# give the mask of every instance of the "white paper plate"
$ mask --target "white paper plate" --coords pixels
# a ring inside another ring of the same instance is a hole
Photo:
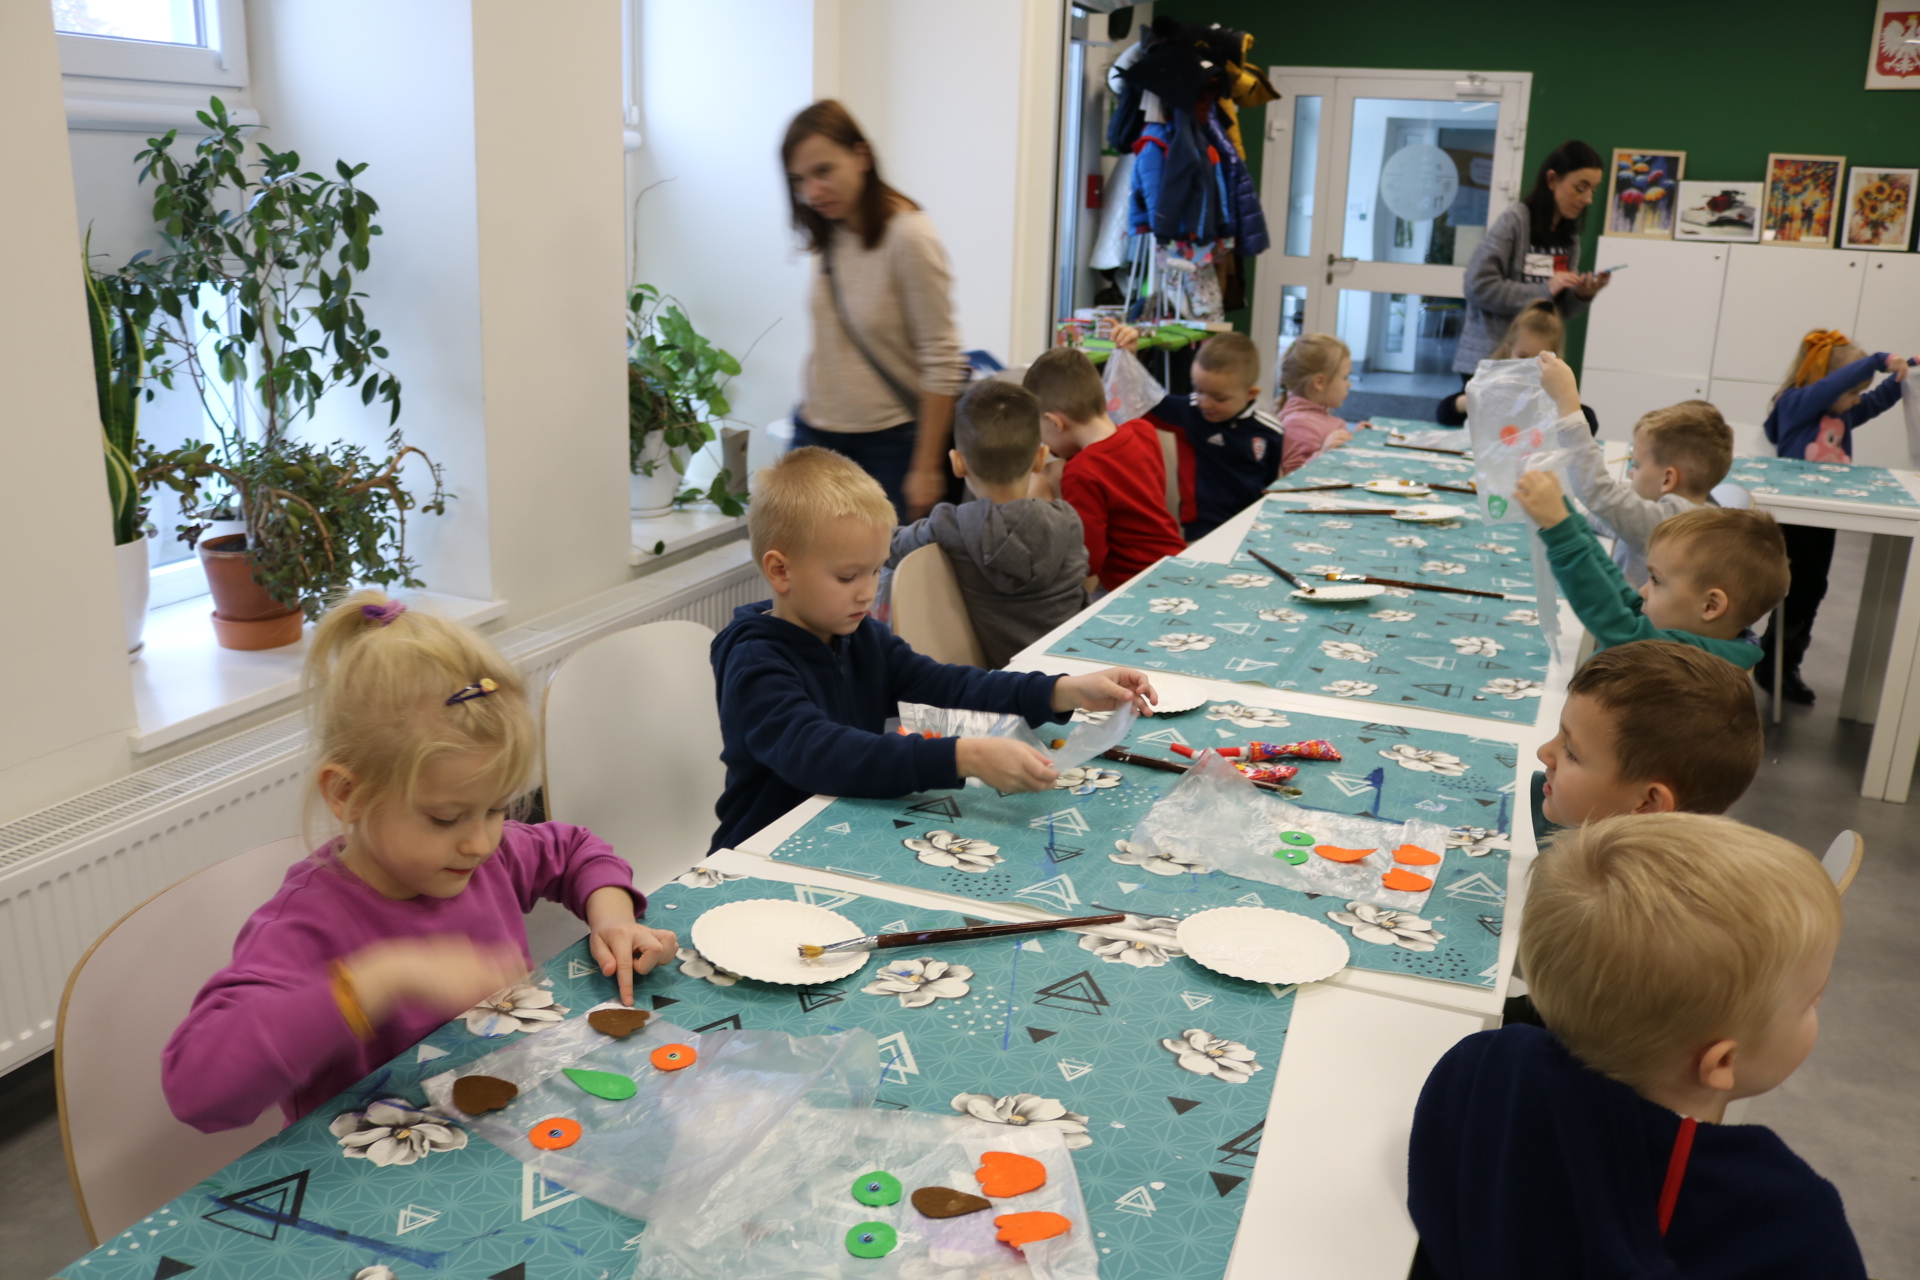
[[[1460,518],[1466,514],[1466,508],[1449,504],[1425,504],[1405,508],[1395,512],[1392,519],[1410,522],[1438,522]]]
[[[843,916],[828,909],[793,900],[755,899],[734,901],[710,909],[694,920],[690,933],[694,948],[715,967],[755,980],[786,985],[806,985],[842,979],[862,969],[872,956],[867,950],[839,953],[813,960],[800,959],[797,948],[802,944],[824,945],[862,936],[864,931]]]
[[[1192,960],[1219,973],[1252,981],[1279,984],[1293,984],[1323,980],[1348,965],[1349,943],[1331,927],[1293,912],[1255,907],[1227,907],[1203,911],[1181,920],[1177,932],[1180,944]]]
[[[1417,497],[1426,497],[1433,491],[1427,486],[1408,481],[1384,480],[1374,480],[1366,483],[1363,488],[1372,493]]]
[[[1349,602],[1370,599],[1383,594],[1387,588],[1378,584],[1366,583],[1329,583],[1323,586],[1318,586],[1310,593],[1297,590],[1291,592],[1291,598],[1311,603],[1330,603]]]
[[[1159,700],[1154,709],[1156,715],[1181,713],[1195,709],[1213,697],[1202,683],[1182,677],[1156,672],[1148,672]]]

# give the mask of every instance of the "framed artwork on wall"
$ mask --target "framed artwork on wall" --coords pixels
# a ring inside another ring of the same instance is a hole
[[[1673,234],[1676,187],[1684,172],[1685,151],[1650,151],[1618,147],[1614,151],[1603,235],[1670,239]]]
[[[1877,0],[1865,85],[1866,89],[1920,89],[1920,0]]]
[[[1856,166],[1849,171],[1842,225],[1842,247],[1848,249],[1905,251],[1911,239],[1913,205],[1916,183],[1920,178],[1920,169],[1887,169]]]
[[[1845,157],[1783,154],[1777,153],[1769,155],[1761,224],[1762,242],[1812,248],[1832,248],[1838,228],[1837,208],[1840,192],[1840,174],[1845,165]]]
[[[1759,181],[1727,182],[1689,180],[1678,183],[1674,232],[1675,239],[1753,243],[1760,239],[1760,208],[1764,195],[1764,183]]]

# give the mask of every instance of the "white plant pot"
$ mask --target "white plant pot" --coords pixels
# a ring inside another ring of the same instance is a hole
[[[636,473],[630,476],[630,503],[632,515],[639,518],[650,518],[668,514],[673,508],[673,499],[682,483],[682,473],[675,469],[663,437],[657,434],[649,438],[642,452],[642,463],[654,463],[652,476]]]
[[[144,534],[135,541],[117,545],[115,553],[129,661],[136,660],[143,647],[143,631],[147,615],[150,585],[149,556],[149,540]]]

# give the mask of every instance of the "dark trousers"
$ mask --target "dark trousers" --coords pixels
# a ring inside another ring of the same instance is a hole
[[[897,518],[904,522],[907,515],[903,493],[904,480],[911,467],[917,439],[917,423],[909,422],[874,432],[837,432],[820,430],[807,423],[796,414],[793,418],[792,448],[812,446],[825,448],[848,457],[878,482],[895,508]]]
[[[1791,585],[1784,601],[1784,617],[1779,636],[1771,625],[1762,639],[1765,669],[1770,671],[1777,648],[1784,642],[1784,670],[1798,672],[1809,644],[1815,618],[1828,586],[1828,577],[1835,544],[1835,530],[1782,523],[1781,528],[1791,569]]]

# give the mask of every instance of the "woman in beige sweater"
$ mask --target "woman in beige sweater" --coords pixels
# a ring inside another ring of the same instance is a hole
[[[848,111],[837,101],[821,100],[799,113],[789,125],[782,148],[795,226],[807,240],[815,261],[810,300],[812,338],[803,403],[795,416],[793,446],[824,446],[851,458],[882,485],[903,521],[920,517],[947,494],[949,475],[946,453],[955,400],[964,383],[966,368],[953,322],[948,261],[931,222],[913,201],[883,183],[872,149]]]

